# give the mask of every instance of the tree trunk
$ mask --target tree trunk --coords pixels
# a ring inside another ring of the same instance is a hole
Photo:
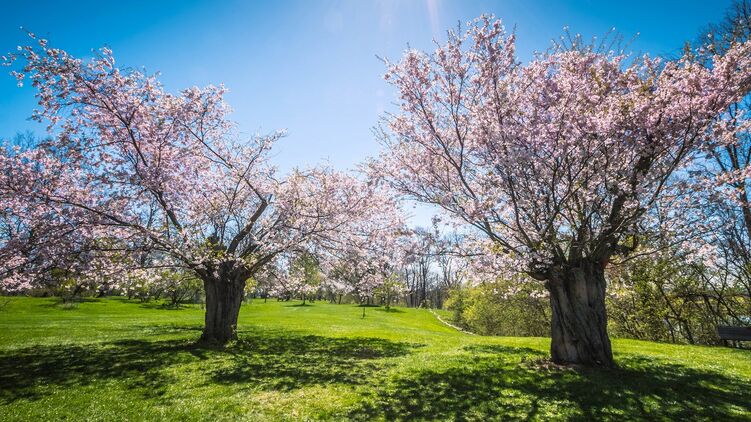
[[[237,338],[237,322],[240,308],[244,294],[245,280],[234,277],[224,277],[217,279],[204,280],[204,285],[206,297],[206,303],[205,324],[201,340],[206,343],[219,344],[224,344]]]
[[[585,262],[576,266],[567,267],[558,271],[547,281],[546,286],[549,291],[552,310],[551,345],[551,357],[554,362],[562,364],[578,364],[610,367],[614,365],[611,346],[607,331],[607,318],[605,304],[605,293],[606,285],[603,266],[598,263]]]

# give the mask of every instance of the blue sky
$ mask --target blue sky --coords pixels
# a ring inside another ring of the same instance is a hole
[[[701,1],[558,1],[345,0],[244,2],[182,1],[70,2],[9,2],[3,5],[3,24],[0,28],[0,52],[6,52],[27,41],[21,26],[49,39],[53,45],[83,57],[104,44],[112,48],[120,66],[145,67],[148,72],[160,71],[167,90],[177,90],[187,86],[223,83],[230,91],[227,98],[234,109],[233,118],[244,133],[267,132],[286,128],[289,135],[278,144],[275,161],[284,169],[327,161],[339,169],[351,167],[379,149],[371,130],[384,110],[391,108],[395,93],[381,78],[385,68],[375,55],[397,59],[409,43],[414,48],[432,48],[431,39],[442,39],[446,28],[485,13],[494,13],[510,27],[516,26],[520,56],[527,60],[535,50],[545,50],[567,25],[573,33],[601,36],[614,27],[627,38],[639,34],[631,49],[657,55],[676,55],[686,40],[694,40],[702,26],[720,19],[731,0]],[[27,120],[35,104],[31,88],[17,88],[13,77],[0,74],[0,138],[9,138],[19,131],[32,130],[42,135],[44,128]]]

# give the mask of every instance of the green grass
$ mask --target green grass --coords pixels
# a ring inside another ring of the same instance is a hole
[[[222,350],[195,346],[203,322],[200,308],[169,310],[116,298],[88,301],[66,310],[53,299],[14,298],[0,313],[0,420],[295,420],[318,419],[363,420],[438,419],[442,420],[547,419],[614,419],[751,420],[751,352],[724,348],[669,345],[629,340],[614,340],[618,370],[562,369],[545,363],[549,339],[482,337],[461,333],[445,326],[426,310],[366,308],[366,317],[362,319],[362,308],[317,302],[311,306],[256,301],[241,310],[240,340]]]

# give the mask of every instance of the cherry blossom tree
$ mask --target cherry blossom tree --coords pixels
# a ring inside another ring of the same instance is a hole
[[[705,66],[689,55],[667,62],[647,56],[637,58],[591,47],[576,40],[572,46],[554,48],[523,65],[516,56],[514,34],[507,34],[501,22],[485,15],[469,24],[466,32],[449,31],[448,41],[429,54],[409,49],[398,63],[387,62],[386,80],[398,88],[400,111],[386,115],[380,136],[385,150],[370,168],[408,198],[439,207],[457,223],[483,234],[488,242],[486,250],[505,267],[523,272],[546,285],[552,306],[551,353],[554,362],[609,366],[613,364],[605,307],[605,268],[613,257],[629,253],[635,247],[645,214],[678,185],[674,179],[707,141],[709,128],[728,105],[747,94],[751,81],[751,43],[735,43]]]
[[[407,290],[403,279],[396,273],[392,271],[391,273],[381,278],[378,288],[376,290],[376,294],[380,295],[387,311],[389,311],[393,302],[398,302],[400,296],[402,296]]]
[[[704,236],[705,241],[716,248],[715,254],[720,262],[719,269],[730,273],[731,277],[722,277],[741,285],[747,296],[751,297],[751,98],[747,96],[728,105],[725,111],[713,127],[712,140],[707,147],[708,158],[700,168],[703,184],[701,192],[707,205],[703,208],[705,221],[713,221],[711,236]],[[751,40],[751,0],[736,0],[720,22],[709,26],[700,39],[702,47],[698,59],[710,63],[714,55],[727,53],[736,44]]]
[[[5,148],[0,153],[0,203],[6,224],[0,240],[0,275],[3,285],[18,289],[30,287],[40,272],[69,263],[72,251],[86,252],[86,259],[74,259],[80,273],[99,272],[92,263],[107,261],[110,272],[124,274],[140,269],[177,269],[191,272],[202,281],[207,303],[203,341],[224,343],[236,337],[237,319],[247,280],[281,255],[319,245],[331,245],[349,223],[367,217],[373,186],[327,168],[295,170],[285,177],[279,176],[269,161],[270,149],[281,133],[241,140],[233,123],[229,120],[224,87],[189,88],[175,94],[164,91],[157,78],[140,70],[119,68],[110,50],[103,48],[86,62],[31,35],[35,42],[3,58],[20,85],[29,81],[36,88],[39,105],[32,118],[49,124],[50,137],[29,149]]]
[[[403,264],[411,259],[411,237],[413,233],[407,229],[404,217],[392,193],[381,186],[374,188],[370,203],[368,217],[350,222],[345,235],[339,237],[335,243],[326,247],[326,254],[319,254],[321,267],[327,281],[327,285],[341,292],[356,294],[362,302],[369,303],[376,293],[383,290],[384,283],[390,283],[389,296],[397,290],[393,281],[394,274]]]
[[[331,278],[327,279],[324,279],[321,285],[323,290],[324,290],[332,303],[341,304],[344,297],[349,294],[353,292],[354,288],[351,284],[344,281]]]
[[[294,297],[298,297],[302,299],[304,305],[309,298],[312,302],[314,297],[322,287],[322,278],[317,259],[307,251],[288,257],[281,262],[275,263],[274,282],[272,285],[271,294],[282,299],[288,300]]]

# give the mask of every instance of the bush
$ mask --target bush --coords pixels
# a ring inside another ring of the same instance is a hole
[[[165,300],[165,305],[172,308],[177,308],[186,303],[195,303],[200,297],[203,287],[203,282],[199,279],[189,274],[175,273],[167,273],[163,275],[162,284],[163,289],[161,293]]]
[[[470,331],[483,335],[518,336],[549,336],[550,326],[549,304],[542,286],[538,283],[525,280],[500,280],[485,282],[473,287],[465,287],[451,290],[446,307],[454,313],[454,323]]]
[[[610,271],[610,289],[607,301],[609,320],[609,330],[614,336],[677,343],[704,344],[721,344],[716,331],[717,325],[744,325],[743,315],[751,308],[751,303],[736,278],[723,267],[711,268],[673,256],[665,256],[656,258],[651,257],[632,260]]]
[[[464,328],[468,328],[468,327],[464,318],[464,313],[466,309],[469,289],[460,285],[457,287],[453,288],[449,291],[448,296],[444,304],[446,309],[452,312],[452,323]]]

